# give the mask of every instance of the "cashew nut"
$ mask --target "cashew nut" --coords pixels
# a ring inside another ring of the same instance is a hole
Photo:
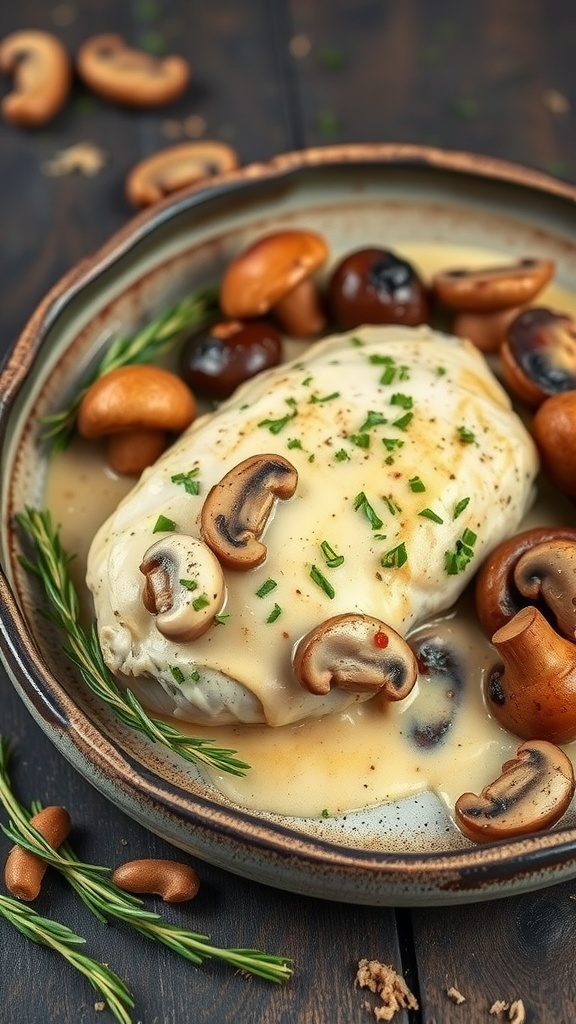
[[[182,94],[189,82],[190,70],[188,63],[179,56],[156,57],[143,51],[128,48],[120,36],[112,34],[102,34],[91,38],[85,42],[78,53],[77,68],[80,75],[90,88],[111,101],[130,106],[143,108],[161,106],[174,100]]]
[[[63,106],[70,92],[71,80],[71,61],[64,47],[55,36],[42,31],[24,30],[8,35],[0,44],[0,72],[14,75],[14,90],[2,100],[2,113],[9,122],[26,127],[40,126],[54,117]]]
[[[125,190],[129,202],[137,208],[156,203],[166,196],[202,180],[238,167],[238,157],[234,150],[224,143],[217,141],[204,141],[184,143],[166,148],[139,162],[131,171],[126,180]]]
[[[140,568],[145,577],[143,602],[148,611],[155,615],[157,628],[167,639],[181,643],[196,639],[210,628],[216,616],[223,606],[226,592],[224,578],[220,564],[209,548],[199,540],[184,534],[172,533],[151,546],[145,553]]]
[[[161,859],[135,859],[118,866],[112,874],[112,882],[125,891],[136,894],[158,894],[165,902],[175,903],[188,901],[195,897],[199,889],[200,881],[198,874],[194,868],[184,863]]]
[[[35,854],[19,846],[15,846],[10,850],[5,864],[4,877],[7,889],[14,896],[27,902],[33,901],[40,893],[43,878],[48,865],[42,858],[42,853]],[[44,808],[30,819],[30,823],[43,837],[52,849],[56,850],[67,838],[71,829],[71,819],[66,809],[59,806],[49,806]]]
[[[281,456],[273,454],[263,454],[250,457],[232,469],[209,492],[203,506],[201,516],[201,527],[203,538],[222,564],[230,568],[241,570],[251,569],[262,563],[266,557],[267,549],[259,540],[265,528],[277,499],[287,500],[293,496],[297,487],[298,475],[293,465]]]

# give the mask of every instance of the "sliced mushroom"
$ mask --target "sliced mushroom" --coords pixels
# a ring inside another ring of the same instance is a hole
[[[132,205],[138,208],[150,205],[173,193],[197,182],[238,167],[238,156],[231,147],[222,142],[205,140],[200,142],[188,142],[166,148],[139,162],[131,171],[126,180],[125,189],[127,198]]]
[[[243,570],[254,568],[263,562],[267,553],[266,546],[259,541],[278,499],[286,500],[294,496],[299,476],[293,465],[281,456],[273,454],[263,454],[250,457],[232,469],[209,491],[203,506],[201,516],[201,528],[204,541],[212,550],[222,564],[232,569]]]
[[[139,108],[156,107],[172,102],[183,93],[190,79],[190,69],[188,63],[180,56],[157,57],[146,52],[129,48],[118,34],[102,34],[89,39],[81,46],[77,59],[77,69],[80,76],[91,89],[113,102]]]
[[[301,230],[285,230],[269,234],[258,239],[231,262],[222,280],[220,294],[221,309],[229,319],[246,319],[265,315],[270,311],[284,330],[295,337],[316,337],[326,326],[326,317],[322,308],[313,275],[327,258],[328,248],[323,238],[314,232]]]
[[[484,631],[489,638],[502,626],[512,618],[526,603],[526,599],[520,592],[514,578],[515,567],[524,554],[543,544],[568,542],[576,544],[576,528],[568,527],[539,527],[521,532],[498,545],[485,561],[478,572],[475,589],[475,600],[477,616]]]
[[[576,645],[559,636],[535,607],[527,606],[493,635],[492,641],[504,664],[495,667],[486,679],[486,697],[489,710],[503,727],[522,738],[536,737],[558,743],[567,743],[576,738]]]
[[[538,449],[544,471],[556,487],[572,499],[576,499],[576,389],[550,396],[542,403],[535,413],[532,424],[532,433]]]
[[[224,604],[226,592],[224,577],[220,564],[208,547],[199,540],[184,534],[172,533],[151,546],[145,553],[140,568],[145,577],[143,600],[145,608],[156,616],[156,627],[163,636],[174,642],[183,643],[196,639],[210,628]]]
[[[479,842],[510,838],[552,826],[566,811],[574,794],[575,782],[572,763],[560,748],[545,740],[531,740],[518,747],[515,758],[502,764],[502,774],[482,790],[481,794],[466,793],[459,797],[455,806],[455,819],[460,830],[473,841]]]
[[[62,43],[50,33],[30,30],[23,30],[5,37],[0,44],[0,72],[14,75],[14,91],[3,98],[2,111],[5,118],[12,123],[26,127],[34,127],[42,125],[54,117],[66,102],[71,86],[71,61]]]
[[[494,353],[498,351],[506,339],[506,331],[510,324],[522,311],[522,307],[515,306],[509,309],[486,313],[460,311],[455,317],[452,326],[453,333],[457,336],[470,341],[484,353]]]
[[[572,640],[576,640],[576,541],[554,540],[529,549],[518,561],[514,570],[514,580],[520,592],[533,603],[541,597],[554,614],[558,628],[564,635]]]
[[[451,308],[470,312],[487,313],[527,304],[539,293],[551,278],[555,269],[553,261],[546,259],[524,258],[512,264],[483,268],[464,269],[460,268],[445,270],[438,273],[432,278],[432,287],[440,301]]]
[[[299,641],[293,656],[293,667],[295,675],[302,687],[314,694],[325,695],[335,686],[360,692],[383,692],[388,700],[397,701],[407,696],[413,687],[417,677],[417,661],[409,645],[395,630],[379,620],[367,615],[350,613],[331,617],[314,628]]]
[[[508,327],[505,340],[500,349],[502,371],[506,385],[513,394],[532,407],[540,405],[548,396],[576,389],[576,324],[568,314],[557,313],[545,308],[536,307],[525,310],[516,317]]]

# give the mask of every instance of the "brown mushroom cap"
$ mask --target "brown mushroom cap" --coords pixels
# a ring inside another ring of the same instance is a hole
[[[134,107],[157,107],[173,101],[183,93],[190,79],[190,69],[188,63],[180,56],[157,57],[146,52],[127,47],[121,36],[113,34],[103,34],[89,38],[80,48],[77,58],[77,69],[80,76],[91,89],[111,101]]]
[[[417,678],[417,662],[411,648],[397,632],[379,620],[367,615],[349,613],[335,616],[319,624],[300,640],[293,655],[294,674],[302,686],[313,694],[324,695],[334,686],[361,692],[383,692],[388,700],[401,700],[410,692]]]
[[[212,550],[223,565],[236,570],[245,570],[253,568],[262,563],[266,557],[267,548],[260,540],[277,499],[287,500],[293,496],[297,487],[298,475],[293,465],[281,456],[273,454],[263,454],[250,457],[232,469],[208,493],[201,512],[201,530],[204,541]]]
[[[7,121],[26,127],[35,127],[45,123],[55,116],[64,104],[70,92],[72,72],[71,60],[65,48],[57,37],[47,32],[28,30],[23,30],[11,34],[3,39],[0,45],[0,72],[14,75],[14,91],[3,98],[2,112]]]
[[[541,544],[567,542],[576,543],[576,527],[540,527],[524,531],[506,540],[496,547],[484,562],[477,574],[475,588],[475,602],[477,616],[486,635],[491,638],[494,633],[507,622],[526,604],[526,600],[520,592],[514,579],[514,571],[517,563],[524,554]]]
[[[150,428],[178,433],[185,429],[195,417],[195,400],[189,389],[179,377],[158,367],[147,365],[130,365],[115,369],[99,378],[91,385],[80,406],[77,423],[80,434],[88,439],[126,431]]]
[[[215,617],[222,610],[226,593],[225,583],[221,567],[211,550],[199,540],[186,534],[171,533],[150,547],[144,554],[140,569],[145,577],[143,602],[148,611],[156,616],[156,625],[159,632],[168,639],[182,643],[196,639],[211,627]]]
[[[554,614],[557,627],[566,637],[576,641],[576,540],[561,540],[555,539],[529,549],[518,561],[514,570],[514,580],[521,594],[533,603],[541,597]]]
[[[553,261],[546,259],[525,258],[511,264],[486,268],[463,269],[459,268],[441,271],[432,277],[432,287],[438,298],[446,305],[453,309],[487,313],[527,304],[538,294],[551,278],[554,272],[555,266]]]
[[[264,315],[283,298],[317,270],[327,260],[328,248],[323,238],[314,232],[301,230],[285,230],[269,234],[258,239],[231,262],[221,282],[220,299],[221,308],[229,319],[243,319]]]
[[[506,337],[500,349],[502,372],[507,387],[513,394],[532,407],[540,405],[548,396],[576,389],[576,324],[568,314],[555,312],[543,307],[532,307],[525,310],[515,317],[507,328]]]
[[[479,842],[510,838],[552,826],[566,811],[574,793],[575,783],[572,763],[560,748],[545,740],[530,740],[517,749],[515,758],[503,764],[501,775],[482,790],[481,794],[466,793],[459,797],[455,806],[455,819],[460,830],[473,841]]]
[[[554,395],[546,399],[535,413],[532,424],[532,433],[537,446],[544,470],[554,485],[571,498],[576,500],[576,389]]]
[[[125,190],[129,203],[138,208],[153,204],[165,197],[196,182],[238,168],[238,158],[236,152],[229,146],[222,142],[204,140],[200,142],[188,142],[168,147],[139,162],[130,172],[126,180]]]

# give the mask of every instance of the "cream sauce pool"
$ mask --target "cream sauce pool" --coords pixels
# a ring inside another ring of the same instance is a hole
[[[395,800],[427,790],[435,792],[451,814],[456,800],[464,791],[479,792],[500,774],[502,763],[513,755],[520,741],[501,728],[488,713],[482,696],[484,677],[497,659],[494,649],[482,634],[474,617],[472,597],[468,592],[450,613],[413,631],[409,638],[421,665],[419,679],[408,699],[383,706],[377,699],[353,706],[343,713],[281,727],[232,725],[211,728],[179,722],[177,727],[193,735],[210,736],[219,745],[231,747],[251,766],[245,777],[211,772],[212,781],[227,797],[245,807],[298,816],[331,816],[350,810]],[[87,621],[92,617],[91,600],[84,585],[86,558],[93,535],[133,484],[132,479],[119,478],[106,467],[103,445],[78,440],[51,461],[44,502],[61,528],[62,544],[77,556],[71,567]],[[401,252],[426,274],[453,265],[484,265],[502,262],[501,254],[458,248],[404,246]],[[575,506],[542,484],[535,505],[520,529],[544,523],[576,525]],[[538,298],[538,303],[576,315],[576,297],[552,285]],[[576,760],[576,741],[564,749]],[[291,343],[289,357],[303,350]]]

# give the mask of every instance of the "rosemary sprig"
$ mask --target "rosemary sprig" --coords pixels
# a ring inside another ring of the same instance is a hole
[[[131,338],[121,337],[111,343],[100,362],[77,393],[69,406],[59,412],[41,417],[40,422],[44,425],[43,440],[51,442],[52,451],[62,451],[69,442],[74,431],[77,413],[82,400],[91,384],[97,379],[112,370],[129,364],[149,362],[169,348],[179,337],[184,330],[199,327],[213,319],[218,312],[217,291],[207,289],[181,301],[155,318]]]
[[[108,1008],[120,1024],[130,1024],[131,1017],[128,1011],[134,1004],[130,993],[122,980],[109,968],[76,949],[85,943],[85,939],[77,935],[66,926],[56,921],[41,916],[29,906],[23,905],[16,899],[0,894],[0,914],[25,936],[35,942],[56,951],[73,967],[85,976],[96,991],[100,993],[106,1002]]]
[[[18,802],[11,789],[8,771],[8,745],[0,736],[0,801],[11,818],[10,825],[3,828],[4,833],[15,843],[33,852],[41,851],[41,856],[46,862],[60,871],[88,908],[101,922],[116,920],[128,925],[140,934],[162,944],[198,966],[207,958],[218,959],[237,969],[273,982],[287,981],[292,972],[288,958],[265,953],[259,950],[240,948],[225,948],[214,946],[208,936],[187,930],[163,920],[159,914],[145,910],[142,899],[119,888],[105,875],[107,868],[84,864],[79,860],[69,842],[64,843],[56,853],[30,824],[30,813]],[[42,806],[36,802],[31,809],[32,814],[38,813]]]
[[[34,559],[20,559],[24,567],[40,581],[48,600],[49,608],[42,613],[62,631],[68,639],[64,651],[79,670],[82,678],[91,691],[109,707],[120,721],[166,747],[172,752],[193,763],[202,763],[212,768],[238,776],[246,774],[250,766],[235,756],[235,750],[218,747],[211,738],[187,736],[162,720],[149,716],[132,692],[120,689],[104,661],[95,627],[87,633],[80,624],[78,597],[69,572],[69,566],[73,556],[68,555],[62,546],[58,530],[53,527],[49,512],[28,508],[24,512],[16,515],[16,521],[34,543]]]

